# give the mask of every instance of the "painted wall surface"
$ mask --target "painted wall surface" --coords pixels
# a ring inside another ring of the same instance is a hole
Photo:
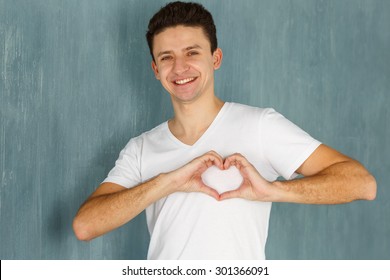
[[[167,1],[85,0],[0,0],[0,259],[144,259],[149,240],[144,213],[118,230],[87,243],[77,241],[70,226],[79,206],[104,178],[113,165],[120,151],[130,138],[152,128],[173,115],[168,95],[154,77],[150,67],[150,57],[144,36],[149,18]],[[222,1],[201,1],[213,14],[217,27],[220,47],[225,51],[223,64],[216,74],[216,93],[221,99],[262,107],[273,107],[321,141],[360,161],[375,175],[378,185],[377,199],[372,202],[362,201],[336,206],[319,206],[275,203],[272,210],[266,254],[268,259],[390,259],[390,253],[390,171],[390,27],[390,0],[293,0],[248,0],[242,1],[226,0]]]

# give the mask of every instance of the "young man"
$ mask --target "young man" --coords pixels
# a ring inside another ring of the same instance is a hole
[[[214,71],[220,67],[223,55],[217,44],[215,27],[210,13],[199,4],[175,2],[164,6],[150,21],[147,37],[152,57],[152,68],[157,78],[170,95],[174,110],[174,118],[131,140],[121,152],[115,166],[104,181],[81,207],[74,220],[74,230],[79,240],[90,240],[117,228],[128,222],[145,209],[151,238],[148,255],[148,259],[265,259],[264,251],[272,202],[283,202],[325,204],[344,203],[359,199],[373,200],[376,195],[376,182],[367,170],[358,162],[317,141],[272,109],[255,108],[239,104],[223,102],[214,95]],[[296,174],[302,174],[305,178],[293,179]],[[279,176],[285,177],[288,181],[276,181]]]

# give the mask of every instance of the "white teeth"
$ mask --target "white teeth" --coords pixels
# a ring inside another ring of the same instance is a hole
[[[194,80],[196,78],[189,78],[181,80],[176,80],[175,82],[176,84],[180,84],[181,85],[189,82]]]

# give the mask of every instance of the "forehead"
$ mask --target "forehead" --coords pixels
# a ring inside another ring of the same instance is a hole
[[[170,27],[166,29],[160,33],[154,36],[153,43],[153,52],[158,53],[162,51],[171,51],[180,50],[186,47],[193,45],[198,45],[204,48],[210,48],[210,44],[208,40],[201,27],[190,27],[179,25],[180,26]]]

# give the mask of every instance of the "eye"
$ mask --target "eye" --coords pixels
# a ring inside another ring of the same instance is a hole
[[[172,59],[172,57],[170,56],[163,56],[163,58],[162,56],[160,60],[163,61],[167,61]]]
[[[199,54],[197,51],[190,51],[190,53],[189,51],[187,55],[189,56],[193,56]]]

